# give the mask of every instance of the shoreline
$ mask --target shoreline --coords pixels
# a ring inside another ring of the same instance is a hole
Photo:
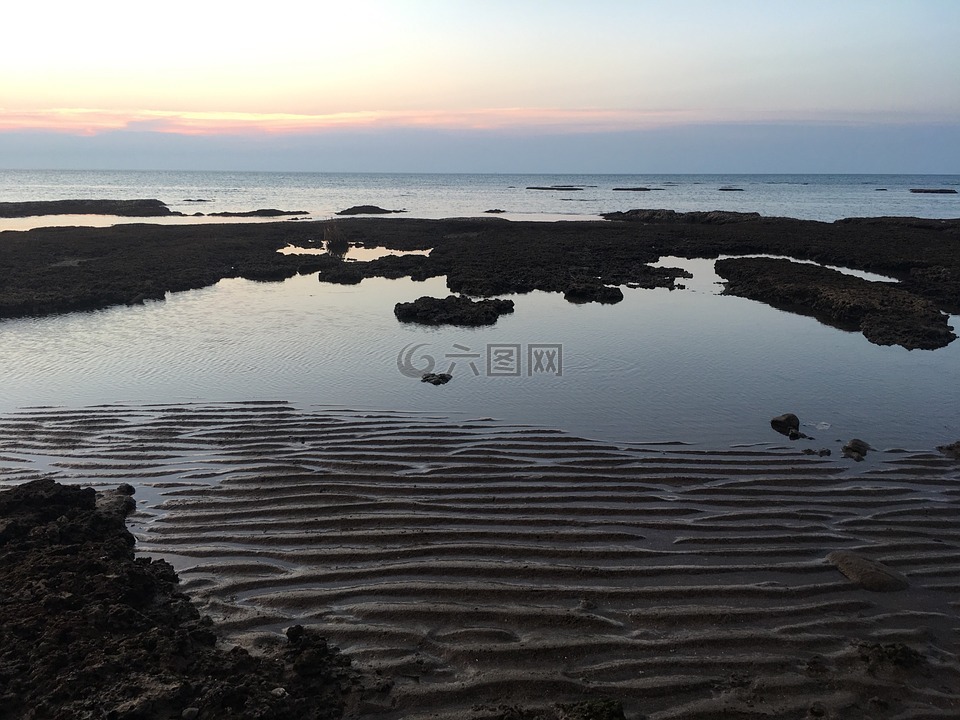
[[[957,530],[956,460],[928,453],[876,453],[876,462],[810,457],[794,446],[707,451],[680,446],[632,448],[553,431],[403,412],[300,410],[285,403],[34,408],[3,417],[2,463],[5,482],[20,482],[39,472],[64,482],[108,487],[134,481],[140,509],[127,520],[137,537],[139,555],[170,560],[182,578],[181,590],[217,621],[217,633],[257,654],[275,645],[278,632],[301,623],[341,647],[362,679],[347,703],[349,718],[596,718],[557,708],[588,701],[611,717],[690,718],[765,713],[783,718],[844,717],[894,718],[905,713],[947,713],[960,707],[960,664],[956,633],[960,540]],[[874,562],[907,579],[908,588],[876,593],[829,560],[838,550]]]

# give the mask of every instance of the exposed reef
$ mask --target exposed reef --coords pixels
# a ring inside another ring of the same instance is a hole
[[[0,317],[52,314],[163,298],[166,292],[204,287],[229,276],[269,281],[318,270],[320,281],[353,284],[370,277],[426,279],[445,275],[449,291],[477,298],[539,290],[567,294],[572,288],[675,287],[684,270],[649,266],[665,255],[710,259],[722,255],[770,254],[882,274],[900,282],[871,282],[812,265],[762,259],[734,259],[717,265],[730,283],[726,291],[816,318],[840,328],[862,332],[871,342],[915,348],[940,348],[955,338],[943,314],[960,314],[960,221],[901,218],[855,218],[828,223],[727,212],[678,213],[668,210],[635,210],[607,215],[616,221],[514,222],[491,216],[468,219],[431,220],[364,217],[337,220],[336,233],[343,246],[428,251],[429,255],[390,255],[367,261],[345,261],[333,254],[283,255],[276,251],[289,245],[318,248],[330,223],[313,222],[204,225],[120,225],[109,228],[48,228],[0,233]]]
[[[242,277],[253,280],[280,280],[302,272],[314,272],[338,262],[326,255],[285,255],[276,251],[292,242],[308,245],[320,231],[310,223],[183,225],[119,225],[107,228],[68,227],[42,228],[21,232],[0,232],[0,267],[4,281],[0,285],[0,317],[38,316],[164,299],[166,292],[203,288],[227,277]]]
[[[0,218],[15,218],[50,215],[85,215],[89,214],[131,217],[148,217],[183,216],[183,213],[172,211],[162,201],[155,199],[111,200],[77,199],[71,200],[12,202],[0,202]]]
[[[901,288],[895,283],[873,282],[815,265],[770,258],[734,258],[716,261],[716,272],[728,281],[724,293],[761,301],[787,311],[813,315],[823,322],[841,329],[861,331],[869,341],[879,345],[900,345],[909,349],[933,349],[945,346],[957,338],[935,303]]]

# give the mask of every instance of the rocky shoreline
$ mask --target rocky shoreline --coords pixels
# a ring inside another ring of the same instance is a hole
[[[322,222],[161,226],[144,225],[103,228],[48,228],[0,233],[0,263],[7,279],[0,291],[0,317],[36,316],[162,299],[167,292],[205,287],[227,277],[277,281],[299,273],[319,272],[320,281],[353,285],[369,277],[426,279],[445,275],[448,290],[474,299],[537,290],[564,294],[571,302],[617,302],[619,286],[676,288],[685,271],[650,266],[664,255],[711,259],[723,255],[767,254],[884,274],[897,282],[870,282],[790,260],[764,261],[733,259],[717,265],[730,277],[726,292],[818,318],[830,324],[862,332],[870,342],[930,349],[944,346],[957,337],[942,314],[960,314],[960,220],[928,220],[913,218],[855,218],[829,223],[724,212],[681,213],[665,210],[639,210],[608,215],[606,221],[556,222],[511,222],[496,218],[434,220],[359,218]],[[365,262],[344,260],[342,254],[282,254],[277,251],[290,245],[312,249],[322,248],[331,225],[344,246],[429,251],[429,255],[389,255]]]
[[[35,480],[0,493],[0,720],[52,719],[57,720],[142,720],[238,718],[253,720],[304,718],[333,720],[342,716],[345,695],[354,680],[348,661],[316,634],[296,625],[287,630],[285,643],[278,642],[255,655],[242,648],[222,646],[217,630],[178,588],[179,578],[167,562],[134,556],[134,540],[124,523],[134,504],[129,484],[109,492],[58,484],[51,479]]]

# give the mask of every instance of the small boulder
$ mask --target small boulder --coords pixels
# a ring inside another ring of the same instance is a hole
[[[872,449],[865,441],[855,438],[845,444],[842,448],[843,456],[854,460],[858,462],[863,460],[869,450]]]
[[[790,437],[791,432],[799,433],[800,422],[797,416],[792,413],[786,413],[771,419],[770,423],[772,428],[779,433]]]
[[[429,383],[436,386],[445,384],[452,379],[452,375],[448,373],[425,373],[421,378],[421,382]]]

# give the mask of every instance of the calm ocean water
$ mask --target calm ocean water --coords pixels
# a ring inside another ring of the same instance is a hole
[[[324,219],[352,205],[372,204],[391,209],[406,209],[409,216],[435,218],[480,215],[493,208],[507,211],[503,217],[520,219],[593,218],[599,213],[636,208],[663,208],[681,211],[720,209],[828,221],[845,217],[891,215],[929,217],[960,217],[960,195],[913,194],[911,188],[960,189],[960,175],[503,175],[260,173],[206,172],[0,171],[0,201],[14,201],[81,198],[158,198],[174,209],[188,214],[271,208],[306,211],[307,216]],[[572,186],[579,189],[532,190],[528,187]],[[619,191],[614,188],[651,188],[647,191]],[[5,220],[0,229],[21,226]]]
[[[686,266],[696,274],[686,290],[625,290],[625,301],[615,306],[573,306],[554,294],[515,295],[516,311],[488,329],[428,328],[398,324],[393,315],[394,303],[447,292],[442,277],[426,281],[371,279],[350,287],[321,284],[313,274],[271,284],[229,279],[207,289],[168,295],[166,301],[86,313],[0,322],[0,412],[37,404],[74,406],[97,403],[277,399],[299,404],[433,412],[558,427],[592,437],[641,442],[681,440],[709,446],[780,441],[768,426],[769,417],[789,410],[798,414],[818,447],[838,448],[837,441],[859,436],[878,447],[928,448],[960,438],[956,388],[960,386],[960,341],[932,353],[871,345],[858,333],[844,332],[740,298],[721,296],[711,260],[664,260],[661,264]],[[320,219],[350,205],[371,203],[425,217],[472,216],[497,207],[518,218],[590,218],[600,212],[637,207],[695,210],[724,209],[827,220],[850,216],[900,215],[959,217],[960,195],[912,195],[911,187],[960,187],[960,176],[685,176],[345,175],[250,173],[0,172],[0,200],[156,197],[185,212],[265,208],[302,209]],[[406,359],[420,366],[431,360],[442,371],[455,364],[453,382],[436,388],[400,372]],[[490,375],[490,353],[505,345],[517,348],[518,375]],[[537,369],[535,351],[546,347],[562,351],[554,360]],[[583,190],[537,191],[526,187],[570,184]],[[614,187],[658,187],[647,192],[617,192]]]

